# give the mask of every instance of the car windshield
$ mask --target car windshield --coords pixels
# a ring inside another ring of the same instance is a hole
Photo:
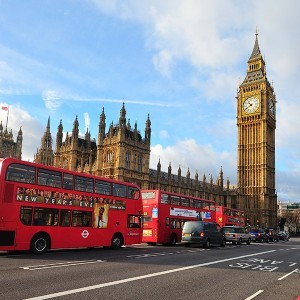
[[[183,231],[186,233],[192,233],[192,232],[201,230],[203,228],[203,224],[198,222],[187,222],[184,224]]]
[[[223,231],[226,233],[235,233],[235,229],[233,228],[227,227],[223,227]]]

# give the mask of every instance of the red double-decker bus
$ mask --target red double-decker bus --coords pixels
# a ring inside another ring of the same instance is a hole
[[[142,202],[140,189],[136,185],[85,174],[9,158],[0,159],[0,250],[10,251],[19,250],[30,250],[36,254],[41,254],[50,249],[109,246],[115,249],[125,245],[140,243],[142,239]]]
[[[189,196],[172,193],[160,190],[142,190],[143,208],[143,242],[150,244],[155,244],[157,243],[173,245],[181,241],[182,233],[182,228],[185,221],[197,220],[210,221],[215,221],[215,202],[213,201],[197,198]]]
[[[246,226],[245,219],[244,211],[239,209],[235,209],[222,206],[216,206],[216,221],[221,227],[226,226],[242,226],[242,227]]]

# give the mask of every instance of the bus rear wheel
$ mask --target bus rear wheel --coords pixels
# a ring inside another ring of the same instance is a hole
[[[46,235],[42,234],[37,234],[39,235],[34,236],[31,242],[31,251],[35,254],[42,254],[46,252],[48,250],[49,246],[49,239]]]
[[[172,246],[176,245],[177,241],[177,237],[176,234],[172,234],[170,237],[170,242],[168,243]]]
[[[112,239],[111,246],[112,249],[118,249],[122,247],[123,243],[123,239],[121,235],[119,234],[115,234]]]

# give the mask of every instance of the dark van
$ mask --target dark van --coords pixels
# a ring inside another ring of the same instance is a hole
[[[188,221],[184,223],[182,234],[182,238],[181,242],[188,248],[191,244],[196,244],[201,245],[206,248],[210,247],[211,244],[221,245],[219,246],[225,247],[226,243],[226,239],[224,234],[221,230],[220,226],[216,223],[212,222],[196,221]]]

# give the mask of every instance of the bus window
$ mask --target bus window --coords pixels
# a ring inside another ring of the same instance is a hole
[[[73,175],[69,174],[64,174],[63,179],[63,187],[64,189],[73,190]]]
[[[109,182],[101,181],[96,179],[95,182],[95,193],[107,195],[111,195],[111,183]]]
[[[170,218],[168,217],[167,216],[165,220],[166,226],[170,226]]]
[[[161,203],[165,204],[169,204],[169,195],[167,194],[163,194],[162,192],[161,197]]]
[[[60,226],[66,227],[70,226],[71,222],[70,223],[71,211],[69,210],[61,210],[60,213],[60,223],[59,221]]]
[[[126,195],[126,185],[119,184],[115,184],[114,182],[113,187],[113,196],[124,197],[125,199]]]
[[[156,193],[154,192],[142,192],[142,199],[144,200],[151,199],[155,199],[156,195]]]
[[[141,228],[141,217],[137,215],[128,215],[128,227],[131,228]]]
[[[20,182],[26,183],[35,184],[35,167],[18,164],[12,164],[8,166],[6,174],[6,180]]]
[[[140,195],[140,192],[138,188],[132,187],[128,187],[128,198],[135,199],[135,200],[139,199]]]
[[[199,200],[197,201],[198,200],[194,200],[193,204],[194,202],[194,207],[197,208],[203,208],[203,203],[204,205],[203,201]]]
[[[48,186],[59,188],[61,188],[61,182],[62,176],[61,172],[58,172],[50,170],[42,169],[40,168],[38,171],[38,183],[39,185]]]
[[[91,227],[92,225],[92,212],[84,211],[73,211],[72,214],[72,226],[77,227]]]
[[[94,179],[85,177],[79,176],[75,176],[75,190],[80,191],[84,191],[92,193],[94,189],[93,186],[93,180]]]
[[[32,207],[26,207],[22,206],[20,210],[20,221],[25,225],[31,225],[32,215]]]
[[[188,198],[185,198],[181,197],[181,204],[182,206],[186,206],[186,207],[190,206],[190,203],[188,202],[190,202]]]
[[[171,228],[174,229],[180,229],[181,227],[181,223],[180,219],[171,219]]]
[[[170,195],[170,200],[172,205],[180,205],[180,197],[176,196]]]
[[[58,209],[44,208],[35,208],[34,210],[33,225],[42,226],[57,226],[58,224]]]

